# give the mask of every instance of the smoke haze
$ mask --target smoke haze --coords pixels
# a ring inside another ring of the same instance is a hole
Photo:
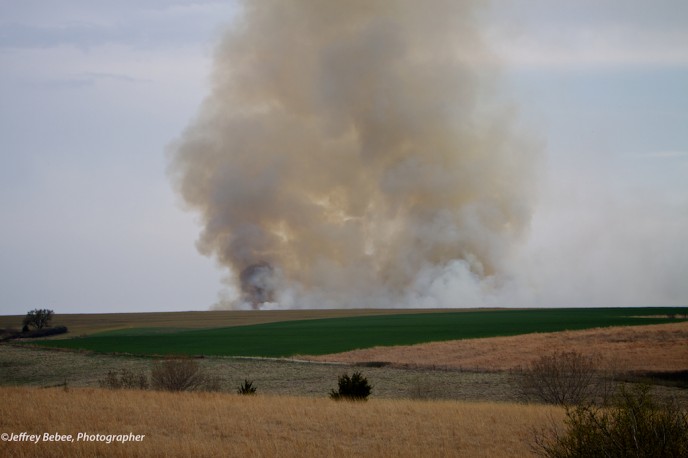
[[[449,0],[355,1],[340,2],[264,0],[246,3],[243,14],[217,49],[212,89],[197,116],[174,147],[169,174],[187,206],[198,213],[203,227],[197,246],[201,253],[214,257],[228,269],[228,281],[238,294],[222,304],[236,308],[373,307],[460,307],[497,305],[493,299],[509,289],[512,253],[527,231],[531,215],[538,153],[532,142],[517,131],[513,109],[498,99],[496,60],[481,38],[478,2]]]

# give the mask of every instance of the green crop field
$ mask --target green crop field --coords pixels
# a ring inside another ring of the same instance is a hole
[[[514,335],[538,332],[551,332],[601,327],[654,324],[678,321],[676,315],[685,318],[688,308],[608,308],[586,309],[570,309],[488,310],[439,313],[418,313],[376,316],[363,316],[278,322],[252,325],[190,330],[177,330],[173,328],[137,328],[103,332],[84,337],[33,342],[38,345],[112,353],[126,353],[140,355],[213,355],[282,357],[303,354],[315,355],[332,353],[376,346],[405,345],[435,341]]]

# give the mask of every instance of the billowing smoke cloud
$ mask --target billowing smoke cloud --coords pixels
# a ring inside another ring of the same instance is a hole
[[[344,2],[264,0],[246,3],[242,16],[226,36],[217,51],[212,90],[195,120],[175,146],[170,175],[188,206],[200,213],[203,229],[197,244],[202,253],[216,258],[229,269],[229,281],[241,292],[232,307],[305,307],[480,306],[499,284],[510,250],[529,224],[535,154],[530,144],[515,131],[513,115],[496,97],[494,59],[480,37],[478,1],[353,0]]]

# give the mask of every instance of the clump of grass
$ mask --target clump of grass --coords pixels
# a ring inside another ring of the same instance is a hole
[[[114,389],[148,389],[150,385],[147,375],[141,372],[136,373],[131,370],[126,368],[123,368],[118,371],[111,370],[106,374],[105,378],[99,380],[98,383],[101,388]]]
[[[237,393],[241,395],[255,395],[257,390],[258,389],[254,386],[253,385],[253,381],[250,381],[245,379],[243,383],[238,387]]]

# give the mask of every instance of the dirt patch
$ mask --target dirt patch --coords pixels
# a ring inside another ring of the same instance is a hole
[[[317,361],[344,362],[351,364],[361,364],[372,361],[398,366],[425,367],[440,367],[469,370],[492,371],[510,370],[525,366],[541,355],[555,351],[576,351],[586,354],[596,354],[618,371],[626,372],[641,371],[674,371],[688,369],[688,322],[642,326],[601,328],[591,330],[528,334],[516,336],[436,342],[409,346],[378,347],[328,355],[300,357],[306,359]]]

